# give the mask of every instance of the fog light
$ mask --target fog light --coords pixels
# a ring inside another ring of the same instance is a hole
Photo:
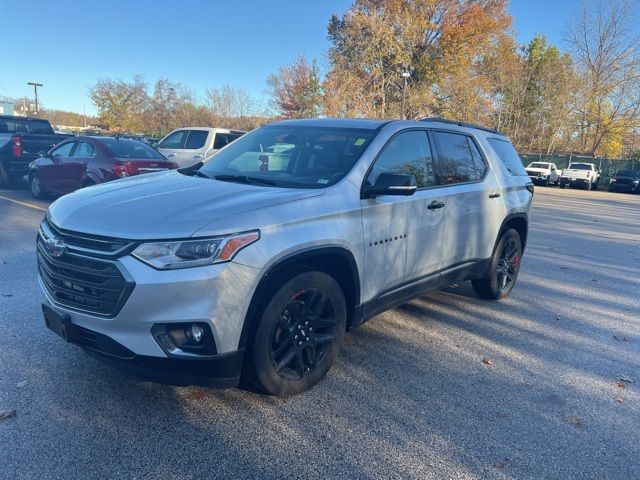
[[[200,325],[196,324],[192,324],[190,328],[190,330],[187,334],[191,341],[197,344],[201,343],[204,334],[204,330]]]

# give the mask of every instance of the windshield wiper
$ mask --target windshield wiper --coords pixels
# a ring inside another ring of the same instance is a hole
[[[224,181],[241,183],[248,184],[258,184],[270,186],[277,186],[276,182],[266,179],[256,177],[252,177],[243,175],[234,175],[225,174],[221,175],[215,175],[213,178],[220,181]]]

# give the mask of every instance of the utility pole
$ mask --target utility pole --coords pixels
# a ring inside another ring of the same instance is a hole
[[[402,97],[402,104],[401,108],[402,114],[402,119],[406,119],[405,108],[406,95],[407,81],[411,74],[408,66],[403,66],[403,70],[401,74],[403,78]]]
[[[39,112],[38,99],[37,87],[43,87],[43,84],[32,82],[28,82],[28,86],[29,85],[34,87],[35,101],[35,106],[36,114]]]

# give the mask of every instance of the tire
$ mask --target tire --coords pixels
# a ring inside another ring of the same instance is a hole
[[[322,379],[334,362],[341,348],[346,328],[347,310],[344,294],[336,281],[326,273],[317,271],[306,271],[284,281],[272,296],[261,316],[251,345],[249,381],[262,391],[270,395],[287,396],[300,393],[308,389]]]
[[[550,187],[548,186],[550,185],[549,178],[547,178],[544,183],[545,188],[546,187]]]
[[[598,179],[593,186],[593,190],[598,190],[599,186],[599,179]]]
[[[565,189],[566,188],[566,184],[561,182],[560,181],[559,185],[561,189]]]
[[[29,184],[30,192],[33,198],[37,199],[41,199],[45,197],[45,193],[42,188],[42,184],[40,179],[37,174],[33,174],[29,176]]]
[[[513,229],[508,228],[503,232],[496,246],[492,257],[488,275],[486,278],[472,280],[472,285],[475,292],[482,298],[496,300],[505,298],[509,295],[515,284],[519,272],[522,253],[521,239],[518,233]]]

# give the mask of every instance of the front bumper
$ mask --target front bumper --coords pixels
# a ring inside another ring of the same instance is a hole
[[[166,358],[138,355],[106,335],[95,332],[72,323],[69,314],[61,314],[44,303],[42,307],[45,324],[48,328],[69,343],[80,347],[93,357],[123,371],[137,375],[143,379],[177,386],[196,385],[218,388],[231,388],[238,385],[241,373],[244,350],[217,355],[211,355],[204,358]]]
[[[243,354],[239,347],[242,330],[252,295],[259,278],[259,270],[232,262],[188,269],[165,271],[158,271],[128,255],[115,260],[136,285],[115,316],[109,317],[68,307],[55,300],[44,286],[39,273],[38,278],[49,308],[58,315],[67,317],[72,331],[88,333],[83,337],[73,336],[69,342],[80,346],[95,356],[117,367],[142,374],[149,379],[172,384],[195,384],[221,387],[234,386],[238,381]],[[165,352],[152,333],[153,326],[169,324],[205,323],[210,327],[215,345],[215,355],[196,355],[185,352]],[[101,346],[86,343],[86,335],[100,339]],[[118,354],[104,347],[107,343],[114,347]]]

